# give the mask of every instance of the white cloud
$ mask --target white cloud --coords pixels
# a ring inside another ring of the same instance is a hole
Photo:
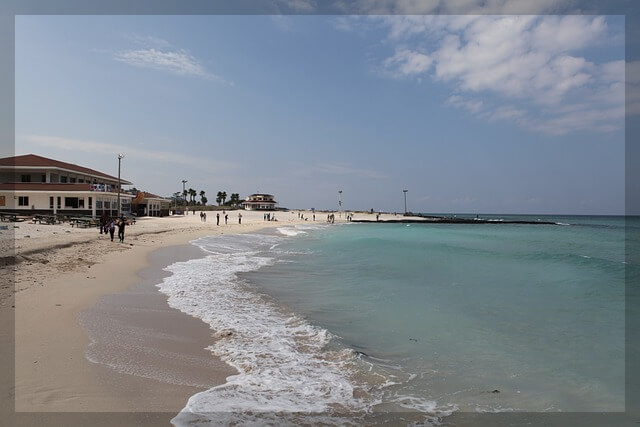
[[[343,12],[353,14],[388,15],[421,15],[425,14],[458,15],[486,14],[501,15],[557,13],[568,12],[574,1],[569,0],[438,0],[338,0],[332,4],[335,8]]]
[[[484,103],[480,100],[466,99],[458,95],[452,95],[444,102],[448,105],[464,109],[471,113],[480,113],[484,108]]]
[[[297,13],[307,13],[314,12],[317,6],[315,0],[277,0],[277,4],[282,5],[290,11]]]
[[[601,16],[400,16],[370,17],[370,21],[388,30],[387,43],[395,46],[395,52],[381,62],[388,75],[410,77],[418,80],[426,76],[436,81],[451,85],[455,93],[445,104],[463,109],[479,117],[491,120],[514,120],[519,124],[535,131],[543,130],[546,122],[550,127],[550,133],[561,133],[579,130],[607,131],[621,128],[620,107],[624,105],[624,61],[620,60],[597,64],[586,59],[582,54],[583,49],[597,44],[605,46],[609,43],[607,21]],[[507,103],[514,100],[521,104],[517,109],[485,104],[481,100],[460,96],[470,92],[476,98],[482,94],[493,94]],[[518,2],[488,1],[484,5],[501,8],[515,7]],[[586,104],[579,109],[581,113],[560,111],[571,104],[575,105]],[[473,6],[477,2],[469,1],[468,6]]]
[[[433,61],[429,56],[420,52],[413,51],[406,49],[397,50],[395,55],[385,60],[384,65],[386,70],[392,74],[398,76],[410,76],[424,73],[429,69]]]
[[[626,115],[636,115],[640,114],[640,60],[626,63]],[[623,95],[625,95],[625,91],[623,90]]]
[[[144,47],[151,48],[151,47],[158,48],[172,48],[171,44],[167,40],[157,37],[149,35],[143,35],[133,33],[135,34],[127,34],[125,37],[136,44]]]
[[[222,168],[227,169],[235,166],[234,164],[226,162],[214,161],[200,157],[191,156],[178,152],[172,152],[156,150],[148,150],[140,149],[129,146],[89,140],[84,140],[54,136],[40,135],[23,135],[22,139],[42,146],[67,151],[76,151],[114,155],[118,153],[123,153],[128,158],[136,159],[137,162],[152,161],[156,161],[175,166],[186,166],[199,168],[205,170],[210,170],[214,168]]]
[[[207,71],[199,61],[184,50],[162,50],[154,48],[131,50],[120,52],[115,55],[115,59],[133,66],[148,68],[169,72],[175,74],[217,80],[225,83],[230,84],[220,77]]]

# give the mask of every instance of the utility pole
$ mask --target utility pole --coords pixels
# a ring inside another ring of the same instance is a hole
[[[121,213],[121,201],[120,197],[121,189],[121,161],[124,157],[124,154],[118,154],[118,203],[117,216],[120,217]]]
[[[403,190],[404,196],[404,202],[405,206],[404,210],[405,216],[407,213],[407,194],[408,190],[406,189]]]
[[[181,182],[182,182],[183,186],[183,190],[182,195],[183,193],[184,206],[183,215],[186,214],[186,202],[185,185],[188,181],[183,179]]]

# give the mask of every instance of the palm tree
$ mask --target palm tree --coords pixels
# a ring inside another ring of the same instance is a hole
[[[197,194],[196,190],[192,189],[194,188],[189,188],[188,193],[189,191],[190,200],[191,204],[195,204],[195,197]]]
[[[222,199],[222,203],[224,204],[227,197],[227,193],[223,191],[221,195]]]
[[[232,193],[230,197],[230,201],[233,206],[237,206],[239,203],[239,193]]]
[[[217,194],[216,202],[217,202],[219,206],[222,202],[222,192],[219,191]]]
[[[201,202],[204,206],[205,205],[207,200],[205,196],[205,191],[203,190],[201,190],[199,194],[201,198]]]
[[[186,206],[187,202],[186,199],[188,192],[186,189],[183,192],[183,202]]]

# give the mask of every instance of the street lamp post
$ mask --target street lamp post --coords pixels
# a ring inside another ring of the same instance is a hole
[[[404,195],[404,201],[405,207],[404,212],[406,216],[407,213],[407,200],[406,202],[407,194],[408,190],[404,189],[403,191]]]
[[[186,214],[186,199],[185,188],[185,184],[189,181],[185,180],[182,180],[183,188],[183,193],[182,191],[184,202],[184,206],[183,215]]]
[[[341,217],[341,204],[342,206],[341,198],[342,190],[340,190],[338,191],[339,195],[339,199],[338,203],[339,209],[338,208],[339,214],[340,219]]]
[[[118,154],[118,205],[117,216],[120,217],[121,213],[121,201],[120,197],[121,189],[121,161],[124,157],[124,154]]]

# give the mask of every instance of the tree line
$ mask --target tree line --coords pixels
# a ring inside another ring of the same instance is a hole
[[[206,192],[203,190],[199,191],[199,192],[192,188],[183,190],[183,192],[177,192],[172,195],[172,202],[177,205],[195,206],[199,205],[202,206],[206,206],[208,200],[206,196]],[[216,203],[220,206],[224,206],[237,207],[243,200],[240,199],[239,193],[232,193],[227,201],[227,191],[218,191],[216,198]],[[196,200],[196,196],[200,196],[200,201]]]

